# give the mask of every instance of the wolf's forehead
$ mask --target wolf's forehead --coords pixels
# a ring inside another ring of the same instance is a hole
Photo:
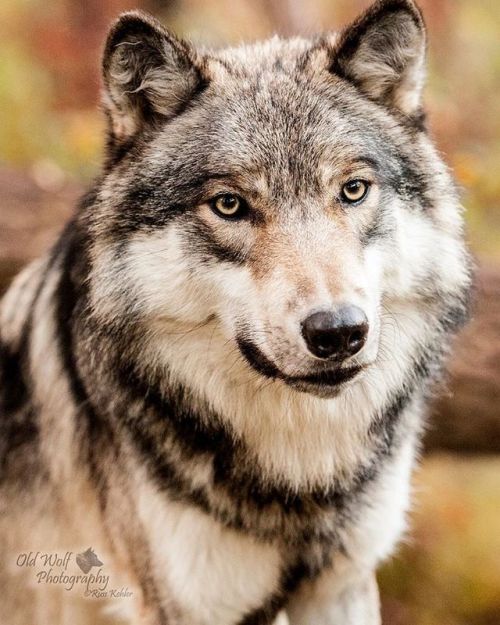
[[[219,59],[225,64],[216,75],[210,89],[209,110],[204,119],[213,122],[212,128],[229,143],[235,141],[237,145],[247,145],[258,153],[273,153],[276,159],[286,146],[286,153],[299,152],[303,158],[313,150],[317,156],[322,147],[328,149],[336,144],[339,149],[347,136],[352,140],[360,127],[363,105],[357,97],[346,98],[345,87],[340,80],[329,72],[327,64],[320,72],[317,67],[310,67],[311,56],[316,53],[312,42],[304,39],[286,40],[276,38],[262,43],[221,51]]]
[[[293,70],[303,61],[310,51],[313,44],[310,40],[299,37],[284,39],[276,35],[270,39],[249,44],[225,48],[209,54],[209,58],[221,63],[228,72],[250,75],[271,69],[275,71],[279,69]]]
[[[267,42],[220,51],[221,68],[198,103],[189,110],[187,116],[179,118],[179,132],[172,134],[169,125],[162,134],[160,146],[187,169],[195,171],[202,162],[209,172],[225,172],[248,179],[251,171],[259,182],[259,188],[267,188],[269,195],[278,196],[284,193],[311,194],[329,186],[327,181],[343,176],[349,164],[362,157],[373,154],[381,149],[380,133],[372,117],[371,107],[328,71],[327,64],[321,71],[309,65],[312,43],[306,40],[281,40],[276,38]],[[189,169],[184,166],[188,159],[190,164]]]
[[[292,76],[277,77],[270,75],[244,85],[234,85],[220,97],[221,106],[216,114],[217,122],[212,128],[211,158],[242,169],[253,169],[261,172],[261,177],[271,180],[281,180],[288,178],[300,184],[300,188],[316,187],[325,173],[342,166],[364,154],[370,139],[370,132],[362,129],[359,122],[350,116],[345,107],[336,107],[335,99],[315,90],[313,85]]]

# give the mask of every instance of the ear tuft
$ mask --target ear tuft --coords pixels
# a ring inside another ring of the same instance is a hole
[[[380,0],[373,5],[357,20],[343,31],[336,46],[331,71],[355,84],[366,96],[373,100],[400,111],[407,115],[413,115],[418,112],[425,75],[426,34],[423,19],[420,11],[412,0]]]
[[[196,54],[190,45],[171,34],[153,17],[139,11],[133,11],[122,14],[112,27],[108,36],[103,58],[104,104],[111,122],[111,133],[114,140],[120,143],[126,141],[141,130],[145,125],[159,119],[172,117],[188,103],[201,84],[201,74],[197,60]]]

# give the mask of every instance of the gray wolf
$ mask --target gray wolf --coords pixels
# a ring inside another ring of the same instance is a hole
[[[125,13],[111,28],[103,58],[104,106],[110,127],[104,169],[52,251],[22,272],[4,297],[1,314],[1,422],[2,531],[10,555],[27,539],[47,549],[91,542],[135,589],[133,623],[203,625],[261,625],[287,621],[292,625],[375,625],[380,620],[374,570],[392,552],[405,527],[410,477],[423,427],[426,399],[441,370],[451,337],[467,318],[470,265],[462,234],[462,212],[454,183],[427,131],[421,101],[425,67],[426,34],[421,12],[411,0],[380,0],[339,34],[269,41],[220,50],[199,49],[175,37],[153,18],[139,12]]]

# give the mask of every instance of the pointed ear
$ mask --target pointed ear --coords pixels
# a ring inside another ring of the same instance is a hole
[[[398,109],[406,115],[412,115],[418,111],[421,101],[421,94],[425,76],[426,33],[422,15],[412,0],[379,0],[364,14],[342,32],[334,53],[334,59],[331,71],[355,84],[366,96],[387,106]]]
[[[119,143],[125,142],[142,129],[144,125],[173,116],[186,105],[200,87],[202,79],[195,52],[187,43],[178,39],[167,31],[156,19],[138,10],[121,15],[111,29],[106,44],[103,59],[104,105],[110,121],[112,138]]]

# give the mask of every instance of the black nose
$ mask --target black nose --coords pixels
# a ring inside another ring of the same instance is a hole
[[[337,360],[343,360],[359,352],[365,344],[369,328],[367,317],[361,309],[352,305],[341,307],[338,311],[323,311],[315,313],[306,318],[302,325],[302,333],[310,352],[314,355],[321,358],[333,358]]]

